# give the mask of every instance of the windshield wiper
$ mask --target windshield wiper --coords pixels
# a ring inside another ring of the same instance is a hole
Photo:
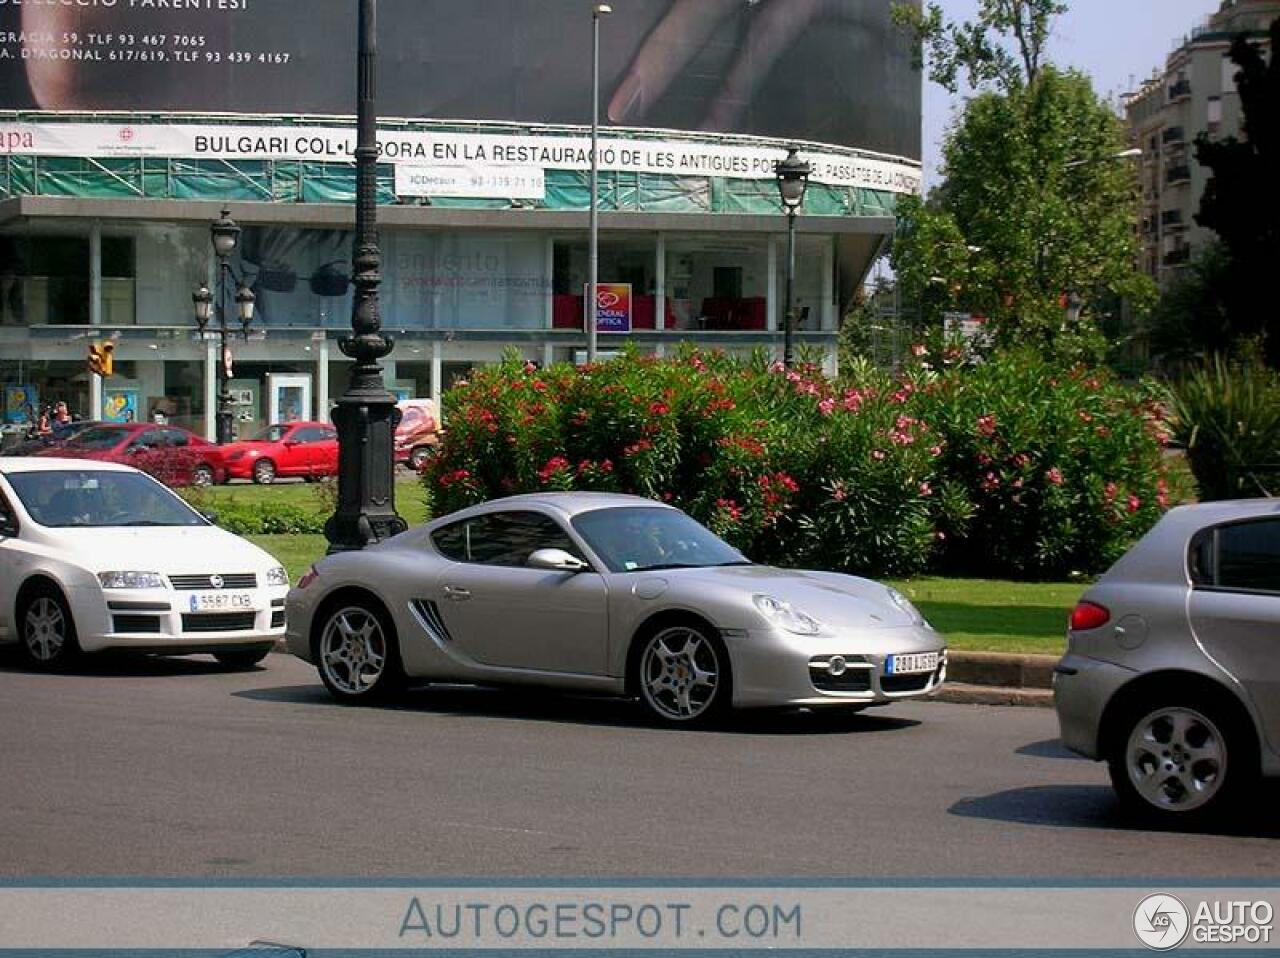
[[[743,559],[739,560],[732,560],[714,564],[714,567],[749,566],[752,566],[756,564],[750,560]]]
[[[632,572],[655,571],[688,568],[707,568],[708,566],[702,564],[692,563],[682,563],[675,562],[658,564],[627,570]]]

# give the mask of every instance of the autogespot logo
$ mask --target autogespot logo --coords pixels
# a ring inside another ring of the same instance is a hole
[[[1171,895],[1161,893],[1148,896],[1138,906],[1134,914],[1134,930],[1143,944],[1155,950],[1164,951],[1178,947],[1186,939],[1190,925],[1190,915],[1184,904],[1177,898]]]

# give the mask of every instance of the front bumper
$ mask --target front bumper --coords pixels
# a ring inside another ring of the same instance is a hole
[[[842,632],[832,636],[799,636],[771,629],[725,634],[733,669],[734,705],[740,707],[830,707],[887,703],[929,695],[946,680],[946,650],[943,638],[927,626]],[[895,676],[885,674],[889,655],[938,652],[939,664],[935,671]],[[836,677],[827,666],[836,655],[844,660],[844,671]]]
[[[114,649],[181,654],[273,644],[285,634],[284,598],[287,586],[253,588],[251,608],[225,612],[196,612],[187,606],[192,593],[169,589],[116,590],[84,589],[72,600],[79,644],[86,653]]]
[[[1100,737],[1102,715],[1115,693],[1135,676],[1135,671],[1114,664],[1068,652],[1055,668],[1053,679],[1054,700],[1060,728],[1060,734],[1063,745],[1072,751],[1091,759],[1103,758]]]

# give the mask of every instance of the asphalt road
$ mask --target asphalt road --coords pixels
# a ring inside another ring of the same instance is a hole
[[[845,718],[800,714],[747,715],[725,731],[700,732],[649,727],[634,705],[600,700],[461,689],[419,690],[394,709],[351,709],[330,704],[309,666],[279,654],[254,673],[223,673],[208,660],[129,660],[97,664],[74,675],[28,675],[7,652],[0,657],[0,871],[4,876],[337,877],[478,876],[827,877],[918,876],[1275,877],[1280,868],[1280,826],[1275,817],[1240,823],[1232,833],[1183,835],[1142,830],[1119,815],[1100,766],[1071,757],[1058,746],[1053,711],[921,702]]]

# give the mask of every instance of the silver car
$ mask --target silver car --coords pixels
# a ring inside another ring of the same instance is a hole
[[[288,595],[287,640],[292,653],[316,665],[329,693],[344,703],[379,699],[410,681],[537,685],[588,692],[637,696],[654,716],[672,723],[693,723],[731,706],[822,706],[854,710],[930,693],[945,679],[945,643],[903,595],[871,580],[833,573],[760,567],[676,508],[637,497],[591,493],[550,493],[504,499],[457,512],[358,553],[335,554],[318,562]]]
[[[1088,757],[1107,760],[1114,788],[1125,803],[1150,817],[1184,825],[1219,816],[1249,796],[1259,776],[1280,777],[1280,502],[1271,499],[1203,504],[1173,509],[1087,592],[1072,613],[1068,650],[1055,673],[1055,697],[1064,745]]]

